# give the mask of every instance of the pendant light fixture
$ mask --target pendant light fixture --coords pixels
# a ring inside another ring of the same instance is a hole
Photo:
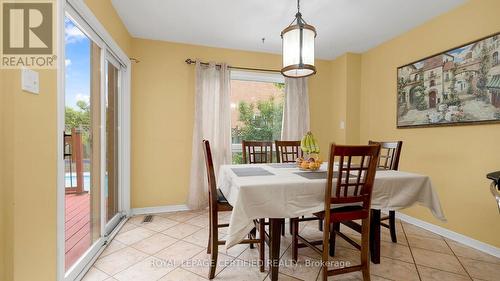
[[[297,12],[294,19],[290,25],[281,32],[282,42],[283,67],[280,72],[286,77],[295,78],[306,77],[316,73],[316,69],[314,63],[314,50],[316,31],[314,27],[306,23],[300,12],[300,0],[297,0]]]

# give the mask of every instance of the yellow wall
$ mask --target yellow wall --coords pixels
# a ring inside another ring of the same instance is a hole
[[[359,141],[360,109],[359,105],[360,101],[361,61],[361,55],[351,53],[347,53],[330,62],[331,74],[331,91],[329,95],[331,99],[328,104],[330,107],[328,110],[322,111],[324,120],[329,120],[324,117],[329,117],[331,122],[330,129],[332,133],[328,141],[340,144],[357,144]],[[311,110],[315,112],[315,107],[311,105]],[[341,122],[344,122],[344,128],[341,128]]]
[[[5,242],[6,228],[5,224],[6,214],[5,196],[4,169],[4,158],[2,157],[5,153],[4,144],[4,108],[5,102],[3,93],[4,93],[5,82],[4,81],[4,71],[0,69],[0,211],[1,209],[0,216],[0,280],[6,280],[5,262],[7,257],[5,246]]]
[[[2,103],[4,102],[3,115],[3,175],[2,179],[4,207],[2,211],[5,228],[4,236],[5,256],[5,280],[54,280],[56,275],[56,181],[57,177],[56,94],[56,70],[46,70],[40,71],[40,95],[34,95],[21,91],[20,70],[8,70],[3,73]]]
[[[345,131],[346,137],[346,143],[351,144],[358,144],[360,140],[360,115],[361,81],[361,55],[349,53],[345,55],[346,57],[346,127]]]
[[[182,204],[186,204],[189,180],[194,109],[194,66],[184,63],[185,58],[198,58],[236,65],[274,69],[280,69],[281,59],[279,55],[214,48],[139,39],[133,39],[133,50],[132,55],[142,62],[134,65],[132,83],[132,180],[131,195],[133,208]],[[326,101],[330,101],[330,86],[328,82],[331,78],[329,62],[317,61],[318,75],[311,78],[309,86],[311,107],[315,109],[311,113],[312,130],[317,133],[324,148],[329,138],[329,122],[323,122],[324,113],[330,111],[330,106]]]
[[[433,218],[429,211],[420,207],[415,207],[404,212],[414,217],[437,224],[449,229],[495,246],[500,247],[500,222],[497,210],[488,189],[489,182],[485,179],[486,173],[500,169],[500,125],[484,125],[430,128],[408,129],[396,129],[396,68],[408,63],[494,33],[500,31],[500,18],[498,14],[500,7],[500,0],[472,0],[464,5],[371,50],[362,55],[361,112],[361,141],[393,139],[400,139],[404,141],[400,169],[430,175],[441,200],[448,223],[443,224]]]
[[[115,41],[126,54],[131,54],[131,37],[128,31],[123,23],[119,17],[110,0],[84,0],[85,3],[100,22],[105,28]]]
[[[332,61],[330,64],[332,71],[330,83],[332,87],[331,95],[333,100],[328,104],[329,108],[324,112],[325,116],[323,117],[326,121],[331,118],[330,130],[332,130],[332,136],[328,139],[331,141],[340,144],[344,144],[346,141],[346,130],[340,127],[340,122],[346,122],[347,116],[346,108],[347,100],[347,56],[343,55]],[[310,111],[314,111],[314,107],[311,105]],[[328,149],[325,145],[321,147]]]

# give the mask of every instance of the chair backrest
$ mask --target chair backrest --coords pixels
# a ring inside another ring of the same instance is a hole
[[[403,142],[401,141],[371,141],[370,139],[369,144],[378,144],[381,146],[380,155],[377,168],[381,169],[390,170],[398,170],[401,151]]]
[[[292,163],[296,162],[296,159],[303,156],[303,153],[300,147],[300,141],[282,141],[276,140],[275,143],[276,154],[276,158],[278,163]]]
[[[269,141],[248,141],[242,140],[242,153],[243,163],[246,164],[272,163],[273,151],[273,142]]]
[[[328,178],[325,196],[325,211],[329,211],[331,204],[352,204],[361,205],[365,211],[370,211],[372,189],[381,145],[375,144],[364,146],[344,146],[332,144],[330,150],[330,154],[328,168]],[[332,190],[335,183],[335,190]]]
[[[208,140],[203,140],[203,146],[205,158],[205,162],[208,181],[208,185],[209,201],[210,207],[212,208],[214,203],[217,202],[217,189],[216,180],[211,150],[210,145]]]

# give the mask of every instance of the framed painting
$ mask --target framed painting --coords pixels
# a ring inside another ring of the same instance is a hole
[[[397,68],[397,128],[438,126],[451,125],[478,124],[500,122],[500,33],[495,34],[461,46],[420,60]]]

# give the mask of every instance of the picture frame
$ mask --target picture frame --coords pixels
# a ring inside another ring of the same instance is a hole
[[[397,128],[407,128],[480,124],[500,123],[500,32],[493,34],[448,50],[432,55],[397,68]]]

